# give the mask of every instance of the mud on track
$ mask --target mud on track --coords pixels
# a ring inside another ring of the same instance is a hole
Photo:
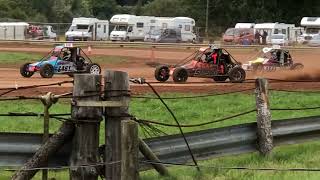
[[[154,75],[154,68],[147,65],[153,63],[170,64],[174,64],[191,54],[194,50],[156,49],[154,52],[154,59],[151,58],[151,49],[120,48],[112,48],[108,49],[93,49],[92,54],[96,55],[117,56],[128,57],[129,61],[127,63],[115,64],[102,64],[104,70],[108,69],[124,71],[128,72],[130,77],[143,77],[151,82],[155,82]],[[315,50],[291,51],[294,61],[303,63],[305,67],[304,71],[300,72],[284,71],[279,71],[271,73],[263,73],[255,75],[248,73],[247,78],[252,79],[258,77],[293,80],[316,80],[320,81],[320,50]],[[225,92],[244,89],[253,88],[255,83],[249,82],[239,84],[225,83],[215,83],[210,79],[189,78],[187,83],[183,84],[174,84],[171,79],[166,83],[154,83],[155,88],[162,92],[183,92],[190,93]],[[39,84],[45,84],[63,81],[72,79],[64,75],[56,75],[50,79],[43,79],[37,74],[30,78],[22,78],[19,72],[19,65],[0,66],[0,88],[6,88]],[[17,91],[7,95],[38,95],[50,91],[58,94],[71,91],[72,84],[66,84],[66,85],[51,87]],[[271,88],[278,89],[311,90],[320,90],[320,82],[313,83],[276,82],[278,83],[271,83]],[[243,49],[243,50],[236,49],[228,51],[238,60],[243,63],[253,59],[257,52],[256,50]],[[51,48],[31,48],[25,47],[21,48],[17,47],[0,47],[0,51],[13,51],[34,52],[46,54]],[[147,86],[141,85],[131,85],[132,94],[139,94],[147,92],[151,92]]]

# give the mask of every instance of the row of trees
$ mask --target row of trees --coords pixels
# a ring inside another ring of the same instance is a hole
[[[198,27],[205,27],[206,10],[207,0],[0,0],[0,17],[2,21],[15,19],[19,20],[37,22],[70,22],[73,17],[85,16],[86,17],[97,17],[101,19],[109,19],[113,14],[126,13],[140,15],[167,16],[187,16],[195,19]],[[303,16],[320,16],[320,1],[310,0],[220,0],[209,0],[209,28],[210,32],[222,32],[227,27],[233,26],[237,22],[279,22],[294,23],[298,25]]]

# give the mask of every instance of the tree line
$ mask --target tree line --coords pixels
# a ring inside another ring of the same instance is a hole
[[[169,17],[176,16],[186,16],[194,18],[197,26],[203,30],[206,23],[206,14],[207,0],[0,0],[0,21],[11,21],[46,22],[70,23],[73,17],[96,17],[100,19],[110,19],[112,15],[117,14],[124,13],[140,15],[165,16]],[[214,33],[222,33],[227,27],[231,27],[238,22],[252,22],[256,23],[265,22],[280,22],[291,23],[299,25],[301,18],[305,16],[320,16],[320,1],[310,0],[219,0],[209,0],[209,14],[208,18],[209,26],[209,32]]]

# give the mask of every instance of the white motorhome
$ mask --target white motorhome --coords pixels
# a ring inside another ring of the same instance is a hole
[[[29,24],[24,22],[4,22],[0,23],[0,40],[24,40],[26,39],[26,35]]]
[[[285,36],[289,42],[290,43],[295,42],[297,39],[297,35],[298,35],[297,31],[301,30],[298,28],[296,28],[294,24],[287,24],[281,23],[275,22],[277,23],[266,23],[256,24],[254,27],[254,33],[259,32],[262,36],[266,31],[267,35],[266,39],[267,43],[271,43],[271,36],[275,34],[281,34],[285,35]]]
[[[300,42],[306,42],[312,39],[314,35],[320,34],[320,17],[302,17],[300,25],[304,27],[305,27],[305,31],[300,37]]]
[[[108,39],[109,31],[109,21],[107,20],[100,20],[96,18],[89,18],[82,17],[78,18],[73,18],[72,23],[69,29],[65,34],[66,40],[106,40]]]
[[[255,24],[256,23],[236,23],[235,28],[239,29],[246,28],[254,28]]]
[[[148,32],[147,33],[145,37],[145,41],[148,41],[159,42],[161,38],[167,38],[164,36],[170,36],[173,34],[165,34],[166,30],[170,30],[170,31],[174,30],[179,37],[177,39],[178,42],[194,42],[197,40],[197,36],[194,32],[195,27],[195,23],[194,19],[187,17],[155,17],[155,19],[151,25],[150,31]],[[157,34],[152,33],[155,32],[161,32]]]
[[[110,24],[114,25],[114,28],[110,35],[110,40],[115,41],[128,41],[143,40],[146,33],[150,31],[151,27],[151,23],[154,21],[155,17],[151,16],[138,16],[126,14],[117,14],[119,15],[114,15],[110,20]]]
[[[191,42],[196,40],[196,36],[193,31],[195,25],[195,21],[191,18],[185,17],[165,17],[143,16],[139,16],[124,14],[120,14],[112,17],[110,21],[115,26],[113,30],[110,35],[110,39],[114,41],[129,41],[149,39],[145,36],[150,36],[150,32],[156,30],[160,31],[166,29],[181,29],[181,41]]]

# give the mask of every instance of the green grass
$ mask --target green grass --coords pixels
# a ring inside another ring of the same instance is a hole
[[[270,157],[265,158],[256,153],[225,157],[224,157],[198,162],[201,167],[201,172],[199,172],[193,167],[169,167],[170,177],[160,177],[154,170],[140,173],[142,180],[149,180],[153,179],[166,180],[189,180],[196,179],[203,180],[212,179],[245,180],[249,179],[256,180],[289,180],[312,179],[316,180],[320,178],[319,172],[296,172],[274,171],[263,171],[241,170],[219,170],[214,167],[239,167],[262,168],[277,168],[281,169],[290,168],[320,168],[320,157],[316,156],[315,155],[320,153],[320,142],[312,142],[299,145],[294,145],[275,148]]]
[[[31,62],[35,62],[40,60],[46,54],[42,53],[37,53],[19,52],[0,52],[0,65],[20,65],[24,63]],[[124,63],[128,61],[129,60],[125,57],[111,56],[95,55],[91,55],[93,56],[89,56],[93,62],[99,63],[102,64],[115,64]]]
[[[16,52],[0,52],[0,64],[4,65],[7,64],[22,64],[24,63],[36,61],[42,58],[42,56],[43,55],[34,53]]]
[[[192,124],[204,122],[235,114],[255,108],[255,98],[253,94],[249,94],[237,93],[238,94],[193,99],[165,100],[169,106],[174,112],[181,124]],[[320,167],[320,159],[314,155],[320,153],[320,142],[312,142],[301,145],[287,146],[275,149],[270,158],[262,158],[255,153],[238,156],[233,156],[201,161],[200,164],[204,166],[235,166],[258,167],[277,167],[286,168],[309,167]],[[153,171],[149,171],[141,173],[142,179],[193,179],[300,179],[304,178],[311,179],[318,179],[320,176],[315,172],[310,173],[304,172],[267,172],[247,171],[225,170],[217,170],[210,168],[204,168],[199,174],[194,168],[186,167],[171,167],[170,170],[172,177],[168,178],[161,178]],[[160,102],[159,100],[141,99],[133,99],[130,106],[130,112],[138,118],[154,120],[167,123],[174,124],[173,119]],[[314,107],[320,104],[320,94],[310,93],[296,93],[272,92],[270,95],[270,103],[272,108]],[[17,117],[13,118],[0,117],[1,124],[0,129],[1,132],[42,132],[42,118]],[[21,101],[3,102],[0,102],[0,113],[15,112],[33,112],[42,113],[43,106],[40,101]],[[227,126],[255,121],[256,114],[252,113],[247,115],[221,122],[200,127],[184,128],[184,132]],[[308,110],[306,111],[272,111],[272,119],[275,120],[289,118],[320,115],[319,110]],[[70,106],[69,101],[60,101],[51,107],[50,112],[55,113],[63,113],[70,112]],[[178,133],[178,129],[158,126],[156,127],[169,134],[173,134]],[[50,132],[56,131],[62,122],[51,120],[50,125]],[[104,123],[101,124],[100,143],[104,142]],[[67,177],[67,173],[51,172],[55,174],[50,177]],[[193,95],[191,94],[162,94],[166,97],[183,96]],[[11,173],[6,173],[0,176],[0,180],[8,178]],[[144,136],[141,130],[139,135]],[[38,175],[36,179],[41,179]]]

